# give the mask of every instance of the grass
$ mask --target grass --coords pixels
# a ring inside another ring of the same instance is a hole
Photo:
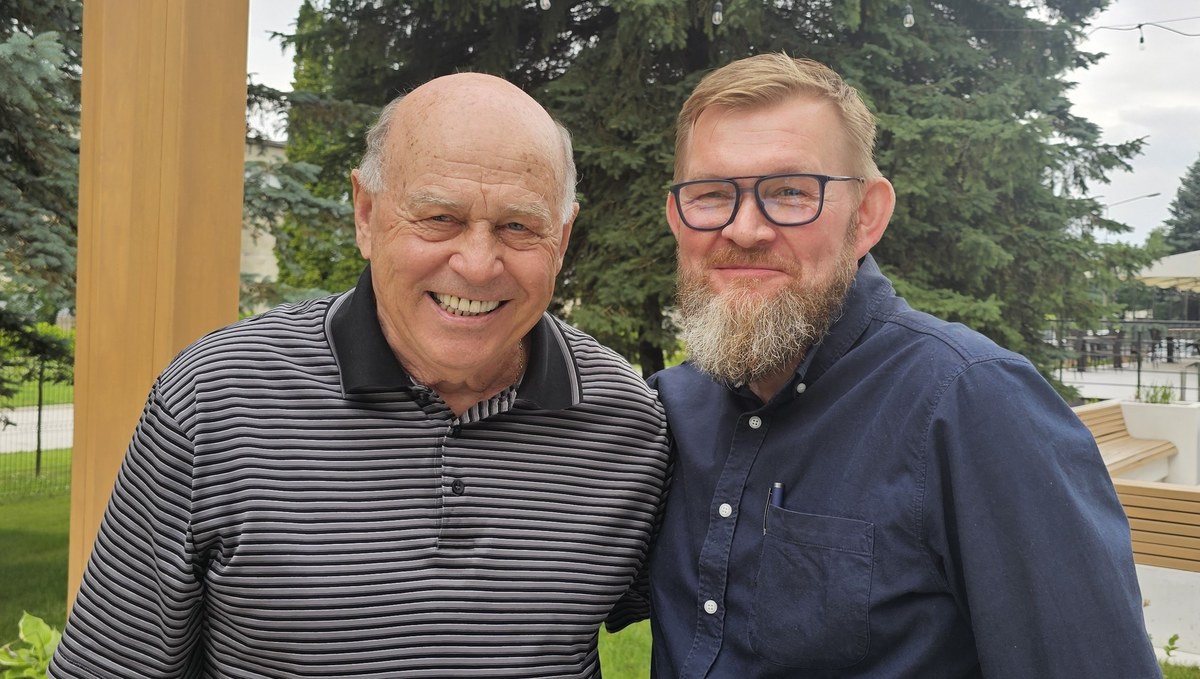
[[[1164,674],[1164,679],[1200,679],[1200,667],[1192,667],[1188,666],[1163,664],[1162,667]]]
[[[6,503],[20,497],[44,496],[61,494],[69,490],[71,461],[71,448],[66,448],[42,450],[40,474],[34,475],[37,468],[37,453],[33,451],[0,454],[0,503]]]
[[[648,620],[625,628],[616,635],[601,631],[599,647],[603,674],[606,679],[649,679],[651,635]]]
[[[38,385],[36,381],[22,383],[14,395],[7,397],[0,397],[0,408],[34,406],[38,405]],[[73,403],[73,384],[68,383],[46,382],[43,386],[42,394],[43,404],[47,406]]]
[[[45,620],[48,624],[61,630],[66,620],[66,590],[68,563],[69,517],[69,492],[56,495],[0,502],[0,542],[4,547],[0,554],[0,623],[0,645],[17,639],[17,624],[24,610]]]

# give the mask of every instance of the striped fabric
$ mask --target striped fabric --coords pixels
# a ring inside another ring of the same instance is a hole
[[[413,385],[384,346],[368,281],[358,288],[340,296],[285,306],[211,334],[181,353],[155,384],[126,456],[74,609],[51,670],[51,677],[599,677],[596,632],[642,566],[666,478],[668,443],[662,409],[642,381],[617,354],[546,315],[532,333],[531,363],[520,386],[459,420],[435,394]]]

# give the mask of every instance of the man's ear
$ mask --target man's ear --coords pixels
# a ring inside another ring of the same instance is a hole
[[[887,227],[893,212],[896,200],[893,187],[886,178],[866,179],[863,196],[857,211],[857,236],[856,257],[861,260],[882,237]]]
[[[578,216],[579,210],[579,203],[573,203],[571,215],[563,225],[562,230],[558,253],[558,257],[556,274],[561,271],[562,266],[567,249],[574,222]]]
[[[678,242],[681,227],[686,228],[682,225],[676,205],[674,193],[668,192],[666,200],[665,211],[666,218],[670,229]]]
[[[352,195],[356,239],[360,252],[364,259],[370,260],[371,248],[371,242],[370,221],[373,208],[373,196],[360,183],[360,172],[357,168],[351,171]]]

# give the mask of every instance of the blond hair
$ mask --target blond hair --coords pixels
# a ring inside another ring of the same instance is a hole
[[[876,125],[874,116],[860,98],[859,93],[830,68],[814,60],[793,58],[785,54],[772,53],[752,56],[733,62],[710,73],[702,79],[682,107],[677,120],[675,158],[675,180],[680,181],[692,130],[701,114],[710,107],[744,110],[775,105],[797,95],[823,99],[833,104],[843,122],[851,153],[851,171],[868,178],[881,176],[874,160]]]

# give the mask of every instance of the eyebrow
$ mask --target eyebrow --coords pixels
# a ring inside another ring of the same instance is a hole
[[[510,204],[505,206],[505,210],[506,214],[510,214],[528,217],[546,222],[550,222],[552,219],[551,211],[543,204],[535,203],[529,204]]]
[[[431,192],[423,191],[416,191],[407,198],[410,205],[419,206],[435,206],[450,209],[457,209],[461,207],[460,202]]]
[[[418,207],[433,206],[444,208],[453,211],[461,210],[463,206],[461,202],[430,191],[417,191],[410,195],[408,199],[409,205]],[[511,203],[504,206],[504,214],[530,218],[543,221],[548,223],[553,221],[553,216],[551,211],[546,205],[538,203]]]

